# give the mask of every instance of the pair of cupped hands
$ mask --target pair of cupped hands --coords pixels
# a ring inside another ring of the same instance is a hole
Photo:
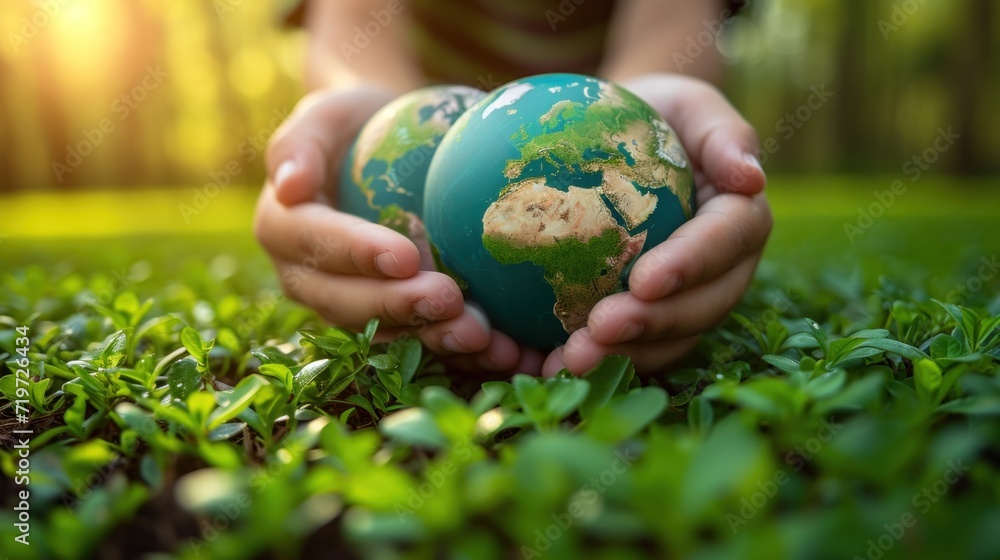
[[[587,326],[573,333],[565,344],[547,354],[520,345],[507,335],[491,328],[487,317],[472,303],[466,302],[453,278],[434,270],[413,240],[388,228],[337,210],[332,205],[344,156],[367,119],[396,96],[389,91],[371,86],[318,90],[304,97],[271,139],[266,155],[267,179],[256,209],[255,234],[274,262],[286,295],[312,308],[334,324],[359,330],[373,317],[380,318],[379,340],[390,340],[408,331],[459,370],[553,375],[563,369],[581,375],[609,354],[628,355],[640,373],[660,370],[692,349],[703,332],[722,321],[740,299],[750,282],[773,223],[770,208],[762,192],[767,179],[755,155],[759,147],[753,129],[713,86],[692,78],[669,75],[651,75],[620,83],[660,112],[677,133],[691,160],[697,187],[698,210],[693,218],[637,260],[628,279],[629,290],[603,298],[590,313]]]

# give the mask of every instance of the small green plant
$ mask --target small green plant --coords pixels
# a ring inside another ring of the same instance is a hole
[[[278,558],[311,557],[424,558],[994,558],[999,549],[993,529],[1000,492],[996,446],[1000,436],[1000,301],[986,289],[959,304],[932,301],[925,287],[834,275],[794,275],[796,268],[762,269],[761,279],[729,321],[706,335],[696,351],[675,371],[640,378],[626,358],[612,355],[579,379],[564,373],[545,380],[521,374],[493,380],[449,372],[411,336],[376,344],[377,321],[358,332],[326,326],[313,315],[275,295],[259,257],[222,276],[223,267],[175,263],[165,256],[145,265],[162,271],[106,297],[106,270],[121,270],[122,262],[93,260],[91,271],[30,265],[3,274],[0,296],[0,419],[4,444],[0,461],[9,488],[19,488],[16,403],[30,408],[31,546],[18,544],[14,496],[5,499],[0,521],[3,554],[16,558],[169,557],[192,558]]]

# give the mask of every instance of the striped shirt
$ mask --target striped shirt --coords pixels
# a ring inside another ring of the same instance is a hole
[[[514,79],[528,75],[552,72],[596,73],[601,60],[616,0],[401,0],[413,22],[408,39],[413,53],[424,74],[431,82],[468,84],[489,90]],[[290,23],[301,24],[304,2],[299,2],[287,19]],[[372,8],[376,10],[386,7],[383,2],[372,2]]]

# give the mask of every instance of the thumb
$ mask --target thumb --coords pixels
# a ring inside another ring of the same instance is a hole
[[[277,200],[287,206],[315,200],[325,188],[330,194],[336,191],[341,161],[367,119],[393,97],[391,93],[376,87],[360,87],[347,90],[321,90],[308,94],[276,132],[269,143],[266,158],[268,184],[274,187]]]

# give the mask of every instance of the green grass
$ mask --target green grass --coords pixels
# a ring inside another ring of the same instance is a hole
[[[844,232],[894,179],[786,177],[771,182],[777,225],[755,282],[732,318],[709,334],[677,371],[637,379],[626,360],[611,358],[582,379],[448,377],[412,338],[378,346],[365,334],[325,328],[311,313],[283,299],[267,260],[248,234],[254,191],[227,188],[188,224],[177,209],[194,195],[190,190],[31,195],[0,201],[6,217],[0,229],[0,299],[0,467],[6,475],[0,519],[0,551],[13,558],[134,558],[146,553],[205,558],[363,557],[368,558],[994,558],[998,556],[1000,436],[1000,278],[987,266],[1000,252],[1000,192],[984,184],[926,177],[895,201],[852,245]],[[21,326],[29,326],[27,403],[33,412],[29,485],[20,484],[13,436]],[[15,543],[15,491],[30,490],[30,547]]]

